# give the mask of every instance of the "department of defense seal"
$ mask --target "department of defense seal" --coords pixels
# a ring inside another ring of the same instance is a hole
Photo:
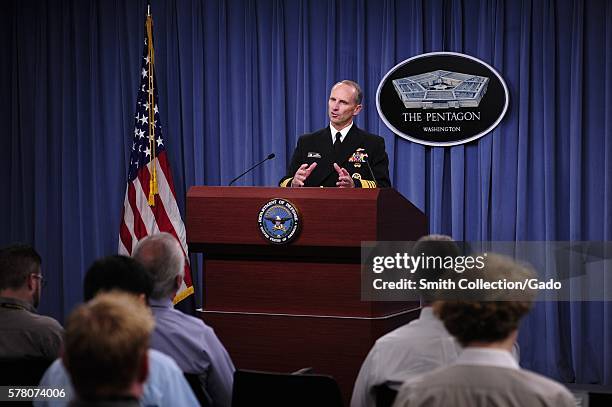
[[[274,244],[284,244],[290,242],[298,233],[300,224],[298,211],[295,205],[284,199],[280,198],[274,198],[266,203],[260,210],[258,216],[258,223],[259,229],[265,239]]]

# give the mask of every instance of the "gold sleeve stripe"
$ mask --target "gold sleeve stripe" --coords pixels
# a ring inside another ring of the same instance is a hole
[[[292,180],[292,178],[286,178],[288,179],[284,180],[280,183],[280,187],[288,187],[290,183]]]
[[[373,181],[367,180],[363,180],[363,179],[361,180],[362,188],[376,188],[377,186],[375,182]]]

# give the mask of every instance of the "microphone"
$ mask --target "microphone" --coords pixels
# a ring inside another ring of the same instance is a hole
[[[275,154],[271,153],[263,160],[251,167],[241,174],[232,180],[228,185],[229,186],[230,186],[235,182],[248,173],[265,162],[274,158],[275,158]]]
[[[365,161],[369,170],[370,173],[372,177],[372,179],[378,186],[376,179],[374,175],[371,167],[369,163],[369,156]]]

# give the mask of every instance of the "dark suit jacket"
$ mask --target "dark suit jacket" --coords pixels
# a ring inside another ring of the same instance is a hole
[[[283,187],[290,186],[292,177],[301,165],[305,163],[309,165],[317,161],[317,166],[305,182],[305,186],[314,186],[335,187],[338,180],[338,175],[333,166],[334,162],[347,170],[355,182],[356,187],[370,188],[391,186],[388,168],[389,163],[384,141],[382,137],[368,133],[358,128],[354,123],[337,152],[334,152],[330,128],[328,127],[300,137],[288,168],[288,174],[278,184]],[[365,160],[369,162],[371,173]]]

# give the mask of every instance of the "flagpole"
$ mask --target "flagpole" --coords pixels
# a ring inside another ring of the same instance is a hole
[[[154,196],[158,193],[156,163],[156,156],[155,152],[156,148],[155,133],[155,109],[154,86],[154,57],[153,34],[153,26],[152,17],[150,14],[150,2],[148,6],[146,23],[148,52],[149,60],[148,69],[149,91],[148,99],[149,103],[149,148],[151,152],[150,171],[151,176],[150,181],[148,203],[151,207],[155,205],[155,200]]]

